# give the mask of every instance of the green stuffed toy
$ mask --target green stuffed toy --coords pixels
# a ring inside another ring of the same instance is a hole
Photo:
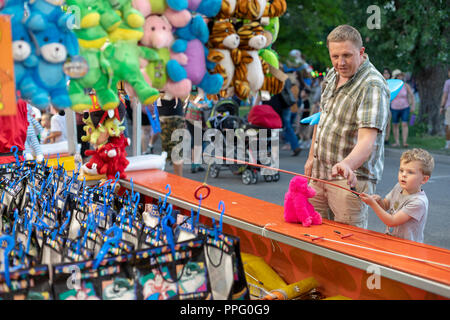
[[[287,76],[279,69],[279,58],[277,53],[271,48],[273,43],[276,41],[278,35],[279,29],[279,17],[275,17],[269,19],[267,24],[263,26],[267,40],[268,45],[264,48],[259,51],[259,55],[265,63],[266,66],[264,83],[261,90],[267,92],[271,95],[277,94],[281,92],[284,86],[284,82]]]
[[[112,86],[112,69],[109,62],[105,57],[101,49],[108,39],[108,35],[101,25],[101,15],[92,4],[92,0],[67,0],[68,5],[76,5],[80,10],[80,29],[74,29],[80,45],[80,54],[86,61],[89,67],[88,73],[84,77],[77,79],[71,79],[69,86],[69,94],[72,104],[72,109],[76,112],[82,112],[90,109],[92,102],[87,90],[95,89],[100,105],[103,110],[109,110],[114,109],[119,105],[119,100],[114,86]]]
[[[145,80],[140,68],[140,58],[150,61],[156,61],[160,59],[158,53],[154,50],[146,47],[138,46],[138,42],[143,36],[143,27],[133,28],[124,20],[123,19],[121,25],[115,30],[108,35],[111,42],[104,50],[105,56],[111,64],[113,72],[112,86],[116,87],[119,81],[127,81],[135,91],[141,103],[145,105],[152,104],[159,96],[159,91],[148,84]]]

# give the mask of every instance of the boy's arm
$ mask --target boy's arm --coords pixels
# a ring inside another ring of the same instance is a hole
[[[379,204],[375,198],[362,192],[360,196],[361,200],[370,206],[380,219],[385,224],[389,227],[394,227],[406,223],[411,217],[406,213],[400,210],[396,213],[392,215],[385,211],[385,209]],[[385,204],[386,199],[380,200]]]

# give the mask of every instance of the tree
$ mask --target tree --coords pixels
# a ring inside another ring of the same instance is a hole
[[[308,62],[312,63],[315,68],[321,70],[331,66],[331,64],[326,46],[326,37],[331,30],[345,20],[342,10],[342,0],[318,0],[314,1],[302,0],[287,0],[287,11],[280,19],[280,29],[277,41],[275,43],[275,47],[278,53],[283,57],[287,57],[291,49],[299,49],[304,55]]]
[[[416,81],[421,103],[419,112],[418,121],[426,123],[430,134],[441,133],[442,123],[439,113],[439,106],[443,86],[447,75],[449,44],[449,14],[447,1],[437,0],[424,1],[418,0],[399,0],[389,1],[355,0],[343,2],[343,10],[349,14],[347,23],[353,25],[361,32],[366,49],[372,62],[380,71],[385,67],[411,72]],[[366,9],[374,5],[379,8],[380,18],[380,28],[375,28],[372,20],[374,12]]]

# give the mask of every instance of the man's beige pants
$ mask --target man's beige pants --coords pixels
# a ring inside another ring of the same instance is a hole
[[[360,200],[358,196],[348,191],[342,189],[322,182],[310,181],[309,185],[317,191],[315,197],[309,199],[309,202],[314,206],[315,210],[321,214],[322,218],[367,229],[368,223],[368,206]],[[375,191],[375,183],[367,180],[358,180],[355,189],[356,192],[361,193],[373,194]],[[347,180],[333,180],[332,183],[339,185],[345,188],[350,189],[347,183]]]

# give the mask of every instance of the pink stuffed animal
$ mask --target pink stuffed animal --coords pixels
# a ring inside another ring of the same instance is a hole
[[[295,223],[302,223],[303,227],[308,227],[311,225],[318,225],[322,224],[322,219],[319,213],[315,211],[314,207],[309,203],[308,198],[311,198],[315,196],[316,192],[313,188],[309,187],[306,178],[299,176],[295,176],[290,182],[288,191],[285,196],[284,205],[284,217],[286,222]]]
[[[156,15],[152,14],[146,18],[144,26],[144,35],[141,39],[140,44],[147,47],[152,48],[157,51],[161,59],[159,62],[150,62],[141,61],[141,68],[148,83],[164,92],[169,93],[172,97],[184,98],[190,93],[192,86],[191,80],[187,78],[186,72],[182,66],[186,65],[188,61],[188,57],[183,53],[175,53],[170,48],[175,40],[172,30],[172,26],[164,16]],[[169,73],[175,74],[180,78],[176,79],[170,78]]]

